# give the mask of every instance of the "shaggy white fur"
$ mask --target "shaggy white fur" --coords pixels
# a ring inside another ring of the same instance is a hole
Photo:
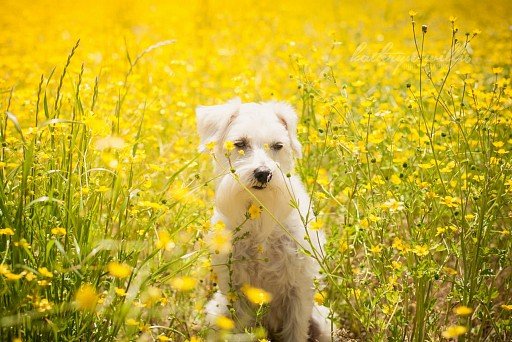
[[[214,269],[218,277],[219,290],[207,305],[206,310],[209,321],[213,323],[219,315],[230,316],[229,307],[233,307],[236,326],[239,332],[255,324],[255,306],[248,302],[240,292],[241,286],[248,285],[263,289],[272,294],[272,300],[261,322],[273,340],[292,342],[315,341],[330,341],[331,326],[327,308],[314,305],[313,279],[319,276],[319,265],[313,256],[321,258],[324,239],[323,232],[307,230],[307,224],[314,219],[309,198],[299,178],[293,174],[295,157],[301,157],[301,145],[297,138],[297,115],[290,105],[280,102],[256,103],[242,103],[237,99],[224,105],[214,106],[201,106],[196,109],[198,130],[201,140],[201,150],[205,150],[208,143],[215,142],[215,171],[220,176],[216,187],[215,206],[212,224],[222,221],[234,235],[231,253],[212,254]],[[248,208],[254,204],[263,209],[257,219],[247,219]],[[225,141],[233,141],[235,148],[227,157],[223,146]],[[229,302],[226,294],[239,294]]]

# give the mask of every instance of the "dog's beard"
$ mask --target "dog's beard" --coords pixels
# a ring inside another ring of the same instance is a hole
[[[235,174],[238,178],[240,187],[247,192],[247,189],[251,190],[251,192],[255,193],[259,190],[275,191],[279,189],[283,184],[279,181],[278,174],[280,172],[278,164],[274,162],[275,164],[270,167],[271,174],[269,176],[266,182],[262,182],[258,181],[255,177],[255,171],[258,167],[258,165],[253,165],[244,163],[244,160],[239,160],[233,164],[236,171]]]
[[[243,162],[233,164],[236,173],[226,173],[220,180],[217,186],[215,202],[218,209],[226,214],[228,213],[244,213],[247,209],[248,204],[255,202],[255,198],[260,201],[265,205],[270,205],[274,203],[277,196],[286,198],[290,196],[286,184],[286,178],[278,168],[276,164],[272,170],[272,179],[266,183],[259,182],[254,176],[254,171],[258,166],[244,164]]]
[[[234,169],[237,170],[233,173],[229,172],[224,175],[217,189],[217,192],[229,193],[235,196],[240,192],[245,193],[250,192],[254,193],[261,192],[257,190],[263,190],[270,191],[275,190],[282,184],[274,177],[268,182],[259,182],[254,176],[254,171],[256,167],[252,165],[245,165],[242,163],[234,163]],[[279,173],[279,170],[275,171],[271,171]]]

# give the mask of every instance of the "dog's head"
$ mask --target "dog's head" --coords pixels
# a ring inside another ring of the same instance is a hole
[[[275,188],[283,184],[283,175],[292,172],[294,164],[294,157],[301,157],[301,145],[297,138],[297,116],[294,110],[289,104],[282,102],[250,103],[243,104],[237,99],[223,105],[213,106],[201,106],[196,109],[198,131],[201,139],[200,150],[204,151],[209,146],[215,144],[214,149],[217,162],[217,170],[223,172],[234,169],[241,183],[254,192]],[[232,148],[229,152],[225,147]]]

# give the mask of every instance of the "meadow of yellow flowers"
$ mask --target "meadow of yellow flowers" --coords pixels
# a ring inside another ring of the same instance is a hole
[[[196,105],[222,103],[238,95],[243,101],[286,100],[296,107],[300,117],[299,134],[305,154],[296,167],[313,199],[318,219],[311,226],[328,234],[325,259],[320,260],[324,277],[318,282],[315,300],[329,307],[338,329],[336,339],[373,341],[512,340],[512,271],[511,232],[512,210],[511,114],[512,3],[508,1],[369,1],[365,2],[319,1],[97,1],[3,0],[0,15],[0,341],[108,341],[115,340],[202,341],[219,329],[218,339],[228,338],[235,317],[221,317],[212,328],[204,323],[203,306],[216,288],[209,258],[210,249],[229,251],[231,235],[221,224],[211,226],[213,182],[210,156],[199,153],[194,112]],[[272,300],[269,294],[248,284],[243,292],[260,310]],[[266,333],[255,326],[252,335],[264,342]],[[202,240],[209,230],[216,232],[212,241]],[[259,211],[248,213],[255,220]]]

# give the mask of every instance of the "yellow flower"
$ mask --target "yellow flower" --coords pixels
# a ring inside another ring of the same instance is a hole
[[[131,326],[139,326],[139,322],[132,318],[128,318],[125,322],[126,325]]]
[[[501,308],[508,311],[512,311],[512,304],[503,304],[502,303]]]
[[[188,340],[185,341],[188,342],[201,342],[203,341],[200,337],[194,336],[193,336]]]
[[[78,290],[75,296],[75,304],[79,309],[88,310],[94,310],[98,302],[99,298],[98,294],[96,292],[95,288],[90,284],[83,284]]]
[[[235,147],[233,141],[225,141],[223,145],[224,148],[227,152],[231,152]]]
[[[435,161],[433,160],[429,161],[431,162],[425,163],[419,163],[418,166],[422,169],[429,169],[435,166]]]
[[[5,229],[0,229],[0,235],[10,235],[10,236],[14,235],[14,231],[10,228],[3,228]]]
[[[264,245],[262,244],[258,244],[257,246],[257,250],[259,254],[263,254],[265,250]]]
[[[393,174],[390,179],[391,183],[395,184],[393,185],[397,185],[401,184],[402,181],[401,181],[400,177],[394,174]]]
[[[121,297],[126,296],[126,291],[122,288],[120,288],[116,287],[115,290],[116,295],[121,296]]]
[[[159,335],[157,338],[158,341],[169,341],[172,340],[168,337],[164,335]]]
[[[393,269],[400,270],[402,268],[402,264],[398,261],[392,261],[392,263],[391,264]]]
[[[140,322],[139,326],[139,330],[144,333],[145,333],[149,332],[150,328],[150,325],[149,324],[145,324],[142,322]]]
[[[10,273],[9,267],[8,266],[4,264],[0,264],[0,275],[4,275],[5,274]]]
[[[36,302],[38,309],[37,307],[37,311],[42,312],[48,311],[52,309],[52,304],[47,300],[49,299],[42,299],[42,300],[37,303]]]
[[[374,183],[376,185],[383,185],[385,184],[385,180],[379,175],[376,175],[372,177],[372,183]]]
[[[347,242],[345,237],[344,237],[339,240],[338,249],[341,253],[346,252],[344,251],[348,250],[349,246]]]
[[[190,196],[189,191],[188,189],[184,187],[179,187],[181,188],[175,188],[170,191],[170,194],[173,199],[177,201],[182,201],[187,200]],[[164,208],[166,207],[164,206],[163,206]]]
[[[220,316],[216,319],[215,323],[217,326],[219,328],[223,330],[230,330],[234,329],[235,325],[234,321],[224,316]]]
[[[51,278],[53,277],[53,273],[52,273],[45,267],[40,267],[42,268],[38,268],[38,272],[43,276],[46,277]]]
[[[418,246],[414,246],[414,247],[412,250],[413,253],[419,256],[425,256],[429,254],[429,247],[426,245],[416,245]]]
[[[442,336],[447,339],[451,338],[455,338],[467,332],[467,328],[463,326],[457,325],[451,325],[453,326],[449,326],[446,330],[442,332]]]
[[[314,300],[317,304],[322,305],[324,302],[326,297],[326,293],[323,291],[321,292],[316,292],[314,295]]]
[[[44,279],[43,280],[39,280],[38,279],[37,284],[42,287],[51,285],[51,282],[48,281]]]
[[[409,13],[409,16],[413,17],[418,14],[417,13],[417,12],[413,10],[409,10],[408,15]]]
[[[469,221],[473,220],[475,217],[475,215],[470,213],[471,214],[466,214],[465,217],[466,220]]]
[[[158,237],[158,239],[156,242],[156,248],[159,249],[165,248],[166,250],[170,250],[175,247],[175,245],[171,238],[171,235],[166,231],[162,230],[157,233]]]
[[[319,168],[318,171],[316,180],[318,184],[323,186],[326,187],[328,186],[330,181],[328,171],[324,168]],[[323,192],[318,194],[322,194],[323,196]]]
[[[54,235],[62,235],[62,236],[66,235],[66,229],[61,227],[51,228],[51,233]]]
[[[392,313],[393,309],[393,307],[387,304],[385,304],[384,306],[383,304],[382,312],[386,315],[388,315]]]
[[[258,206],[252,203],[248,210],[249,216],[251,220],[253,220],[259,218],[262,211],[262,209]]]
[[[226,227],[225,223],[222,221],[218,221],[214,224],[213,228],[218,231],[219,230],[224,230]],[[210,226],[212,225],[210,224],[209,224]]]
[[[211,151],[215,148],[216,143],[215,141],[211,141],[205,145],[208,150]]]
[[[24,238],[19,241],[15,242],[14,243],[15,246],[29,249],[31,248],[30,244],[26,241],[26,238],[25,240]]]
[[[440,200],[440,203],[445,205],[451,208],[454,208],[458,206],[461,202],[460,198],[456,197],[448,196],[446,196]]]
[[[139,201],[137,204],[137,206],[141,207],[150,208],[158,210],[164,210],[168,208],[166,206],[162,204],[149,201]],[[171,193],[171,197],[173,195],[172,191]],[[173,197],[174,199],[174,196]]]
[[[437,236],[442,235],[445,231],[446,233],[447,228],[445,227],[438,227],[436,228],[436,232],[435,236]]]
[[[15,274],[10,272],[6,273],[4,275],[8,281],[9,280],[15,281],[21,279],[24,275],[24,273],[23,272],[19,274]]]
[[[215,227],[210,238],[207,242],[210,250],[215,253],[221,254],[225,254],[229,253],[232,249],[232,232],[224,228],[219,228]]]
[[[371,247],[369,248],[371,249],[369,249],[371,253],[375,254],[379,254],[381,253],[383,248],[382,247],[381,245],[375,245]]]
[[[35,273],[29,272],[25,275],[25,279],[29,281],[31,281],[35,279],[36,279],[36,275],[33,274]]]
[[[252,303],[260,305],[266,304],[270,302],[272,298],[272,295],[268,292],[264,290],[259,288],[253,287],[247,284],[244,284],[241,289],[244,294]]]
[[[311,222],[310,226],[310,229],[315,230],[320,230],[323,226],[324,224],[322,220],[318,219],[314,220],[316,221]]]
[[[172,288],[177,291],[186,292],[193,290],[196,286],[198,280],[189,276],[184,276],[182,277],[176,277],[172,279],[171,279],[170,283]]]
[[[110,275],[117,278],[125,278],[131,275],[131,267],[126,264],[122,264],[117,262],[110,262],[107,267]]]
[[[392,247],[400,251],[405,251],[407,248],[406,244],[404,244],[402,240],[400,238],[396,237],[395,237],[392,244]]]
[[[454,308],[453,311],[456,315],[461,316],[465,316],[470,315],[473,311],[473,309],[463,305],[462,305]]]
[[[103,193],[109,191],[110,189],[109,187],[102,185],[98,187],[95,191],[101,193]]]

